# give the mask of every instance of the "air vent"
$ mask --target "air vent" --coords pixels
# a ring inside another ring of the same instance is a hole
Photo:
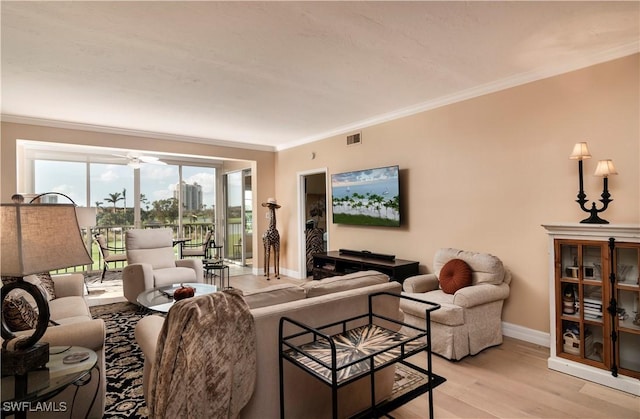
[[[357,133],[352,135],[347,136],[347,146],[356,145],[361,144],[361,133]]]

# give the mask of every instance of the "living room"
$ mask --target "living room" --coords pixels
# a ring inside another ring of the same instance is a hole
[[[610,178],[609,188],[613,201],[602,217],[614,224],[640,225],[640,86],[638,78],[640,70],[636,21],[635,47],[594,54],[592,61],[556,62],[556,73],[541,73],[536,77],[509,80],[479,87],[476,94],[446,97],[424,103],[421,108],[330,135],[300,144],[293,142],[271,149],[214,141],[208,143],[185,136],[115,130],[78,123],[68,123],[12,114],[2,114],[1,174],[2,202],[8,202],[24,181],[18,141],[23,140],[117,148],[153,152],[199,155],[252,162],[255,202],[264,202],[275,196],[279,202],[278,225],[282,241],[280,267],[288,276],[301,277],[304,267],[300,265],[299,175],[312,172],[331,174],[398,164],[403,208],[401,228],[356,227],[327,223],[330,249],[364,249],[420,262],[421,273],[432,272],[436,250],[449,247],[490,253],[499,257],[512,274],[511,291],[502,313],[504,335],[548,347],[550,343],[550,319],[551,301],[549,236],[542,225],[555,222],[576,223],[587,216],[575,201],[578,190],[578,164],[568,158],[575,143],[586,141],[593,158],[585,161],[584,187],[588,199],[596,202],[602,190],[602,179],[593,175],[597,160],[612,159],[619,174]],[[361,145],[346,146],[346,136],[356,132],[361,133]],[[268,226],[264,216],[255,216],[255,230],[262,233]],[[254,235],[254,249],[261,249],[260,236]]]

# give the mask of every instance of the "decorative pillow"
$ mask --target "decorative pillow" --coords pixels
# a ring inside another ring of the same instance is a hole
[[[53,280],[48,272],[38,274],[28,275],[24,277],[24,281],[40,287],[41,290],[47,301],[51,301],[51,300],[56,298],[54,284]],[[1,276],[2,284],[7,285],[14,282],[20,280],[20,277],[6,276]]]
[[[439,279],[440,287],[446,294],[453,294],[458,290],[464,287],[471,285],[472,281],[471,268],[466,262],[460,259],[451,259],[441,268]]]
[[[2,276],[0,277],[3,285],[8,285],[12,283],[16,282],[21,279],[21,277],[9,276]]]
[[[38,313],[23,296],[19,296],[15,297],[11,295],[3,300],[2,309],[2,315],[6,325],[12,331],[20,331],[33,329],[36,327],[38,319]]]
[[[45,272],[33,275],[39,280],[39,285],[46,291],[47,295],[47,301],[51,301],[51,300],[56,298],[54,282],[49,272]]]

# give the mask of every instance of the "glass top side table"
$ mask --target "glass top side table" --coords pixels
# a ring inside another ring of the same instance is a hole
[[[25,376],[17,376],[11,375],[2,377],[1,399],[2,403],[2,416],[13,414],[18,418],[24,418],[34,403],[48,400],[64,390],[68,386],[73,384],[79,386],[85,384],[79,382],[97,366],[97,354],[91,349],[75,346],[52,346],[50,350],[50,358],[45,368],[28,372]],[[63,360],[67,357],[74,357],[81,360],[71,363],[67,363]],[[71,405],[66,407],[71,409]]]
[[[175,302],[173,296],[174,291],[182,286],[188,286],[195,289],[195,296],[210,294],[218,291],[218,286],[202,283],[179,283],[166,286],[158,287],[144,291],[138,295],[137,302],[142,306],[155,311],[167,313],[171,307]]]

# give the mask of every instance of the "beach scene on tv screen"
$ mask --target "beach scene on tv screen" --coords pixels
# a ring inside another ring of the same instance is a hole
[[[332,175],[332,193],[333,223],[346,224],[382,226],[400,226],[400,210],[398,166],[391,166],[382,168],[370,169],[336,174]]]

